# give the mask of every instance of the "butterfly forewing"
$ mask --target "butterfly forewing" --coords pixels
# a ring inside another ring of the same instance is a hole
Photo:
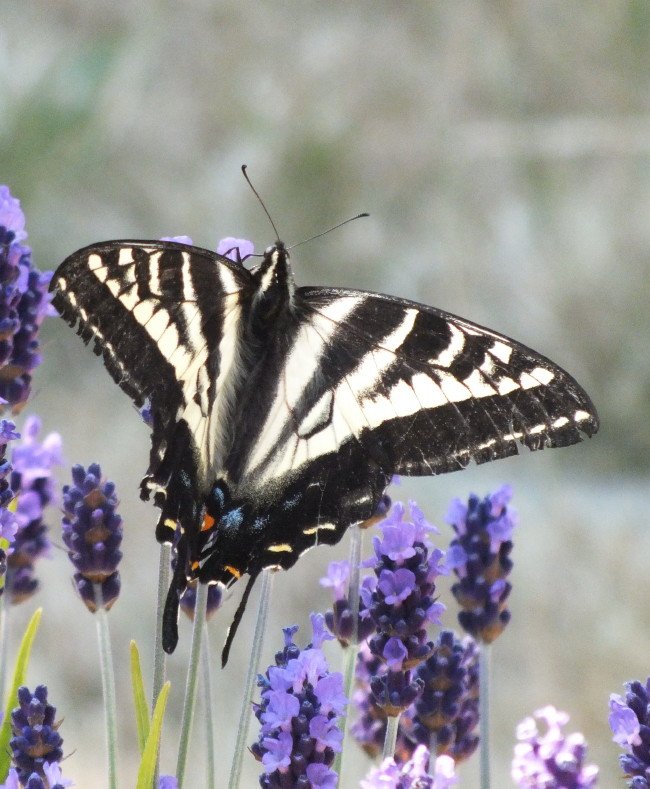
[[[257,439],[251,443],[242,475],[263,486],[321,458],[338,454],[347,443],[354,442],[387,473],[426,476],[462,468],[472,461],[480,463],[518,453],[518,444],[533,449],[571,444],[596,431],[598,425],[593,406],[585,393],[567,373],[541,355],[504,336],[447,313],[415,303],[366,292],[302,287],[297,294],[303,305],[300,323],[284,353],[285,367],[268,382],[268,404]]]
[[[178,455],[187,449],[174,446],[175,425],[182,420],[188,428],[180,432],[195,445],[205,471],[215,455],[219,424],[225,421],[224,408],[217,393],[227,394],[229,388],[223,385],[236,362],[233,351],[237,346],[241,293],[250,287],[250,274],[243,267],[209,251],[173,242],[137,241],[112,241],[82,249],[71,256],[58,268],[53,281],[55,306],[70,325],[78,324],[78,331],[86,343],[93,339],[95,353],[102,354],[107,368],[115,380],[132,398],[137,406],[149,403],[154,430],[150,476],[156,477],[156,459],[161,463],[165,452]]]

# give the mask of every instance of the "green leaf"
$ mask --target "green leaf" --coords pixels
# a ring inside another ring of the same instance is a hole
[[[169,680],[163,686],[157,699],[151,722],[150,728],[143,753],[138,774],[137,789],[152,789],[157,765],[157,759],[160,741],[163,719],[170,686]]]
[[[135,640],[130,642],[130,655],[132,686],[136,718],[139,750],[142,755],[143,753],[149,732],[150,722],[148,707],[146,699],[139,653]]]
[[[42,612],[41,607],[35,611],[28,624],[22,639],[15,665],[12,682],[5,706],[4,715],[0,729],[0,779],[4,781],[7,776],[11,761],[11,752],[9,746],[11,735],[11,712],[18,704],[17,690],[25,683],[27,667],[33,643],[39,624]]]

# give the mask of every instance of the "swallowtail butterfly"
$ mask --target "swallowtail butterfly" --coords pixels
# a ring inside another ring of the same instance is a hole
[[[597,431],[599,418],[588,396],[569,374],[543,356],[500,334],[443,311],[406,300],[359,290],[295,285],[286,247],[280,240],[266,250],[260,264],[250,269],[214,252],[174,241],[122,241],[101,242],[77,251],[63,262],[53,276],[54,306],[103,359],[110,374],[139,407],[149,403],[152,428],[150,464],[140,490],[162,510],[156,533],[158,541],[171,541],[176,524],[181,525],[177,565],[168,595],[162,645],[170,653],[177,643],[178,598],[188,579],[231,585],[245,573],[250,577],[224,650],[224,662],[255,578],[265,567],[291,568],[304,551],[318,544],[337,544],[350,524],[373,517],[392,475],[434,475],[517,454],[520,444],[532,450],[570,445]]]

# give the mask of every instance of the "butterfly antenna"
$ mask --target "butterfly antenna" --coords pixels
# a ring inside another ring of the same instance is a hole
[[[289,250],[321,237],[351,222],[364,217],[368,217],[370,213],[363,212],[353,217],[351,217],[337,224],[318,234],[294,244],[287,248]]]
[[[243,164],[241,167],[242,172],[246,181],[256,197],[264,211],[276,235],[276,239],[280,238],[278,231],[274,222],[264,202],[256,189],[253,185],[247,173],[247,165]]]
[[[222,653],[222,668],[226,666],[228,660],[231,647],[239,625],[241,621],[253,586],[259,574],[259,571],[250,576],[243,595],[227,634],[226,641]]]

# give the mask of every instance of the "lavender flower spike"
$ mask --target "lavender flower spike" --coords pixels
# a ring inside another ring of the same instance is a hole
[[[397,716],[419,696],[423,687],[422,681],[413,675],[412,670],[432,655],[433,643],[428,640],[426,628],[429,623],[439,624],[444,605],[435,601],[435,580],[444,570],[440,564],[443,557],[442,551],[434,549],[427,536],[436,529],[427,523],[421,511],[414,502],[410,502],[410,520],[405,520],[405,507],[398,501],[380,526],[384,535],[373,539],[375,558],[363,564],[374,569],[377,581],[375,589],[361,587],[362,599],[377,629],[377,633],[369,642],[370,651],[388,666],[386,673],[371,680],[371,688],[377,704],[383,708],[389,716]]]
[[[478,640],[489,644],[501,634],[510,620],[510,612],[507,608],[507,601],[512,586],[505,580],[513,565],[509,555],[513,546],[511,538],[516,522],[515,515],[508,506],[512,493],[510,486],[505,485],[482,500],[471,494],[467,506],[457,499],[452,502],[446,518],[456,533],[447,553],[446,567],[457,575],[459,580],[452,587],[452,592],[461,608],[458,619],[464,630]]]
[[[99,464],[91,464],[86,471],[80,464],[72,468],[73,485],[64,486],[63,491],[64,516],[62,521],[64,542],[68,550],[68,555],[77,571],[74,576],[75,585],[87,608],[92,612],[100,608],[109,609],[117,599],[120,589],[120,580],[117,568],[122,557],[120,547],[122,539],[122,519],[116,512],[117,501],[114,484],[110,482],[101,483],[101,470]]]
[[[12,760],[21,783],[26,786],[34,772],[44,780],[47,776],[46,768],[51,776],[56,772],[54,766],[63,758],[62,739],[58,732],[60,722],[55,721],[56,709],[47,702],[47,688],[42,685],[36,688],[33,695],[25,686],[18,689],[19,706],[11,712],[13,738],[9,742],[12,752]]]
[[[22,245],[22,241],[26,238],[25,219],[18,200],[12,196],[7,186],[0,185],[0,403],[7,405],[16,413],[25,405],[31,390],[32,371],[41,363],[38,336],[39,328],[46,316],[55,314],[50,305],[48,290],[51,273],[42,274],[33,266],[30,248]]]
[[[636,789],[647,789],[650,785],[650,678],[643,684],[638,681],[625,682],[626,692],[624,697],[617,694],[611,694],[609,705],[610,709],[609,722],[614,736],[614,740],[625,752],[619,756],[619,763],[624,775],[629,779],[627,786]]]
[[[527,718],[517,726],[517,738],[519,742],[515,747],[511,776],[519,789],[537,789],[541,787],[548,789],[580,789],[597,786],[598,770],[597,766],[584,764],[587,746],[583,735],[579,733],[565,735],[561,729],[569,721],[569,716],[549,705],[537,711],[534,715],[546,723],[548,729],[543,735],[538,731],[537,724],[533,718]]]
[[[343,693],[343,679],[341,673],[330,673],[321,648],[323,640],[333,638],[324,630],[324,621],[321,615],[312,614],[313,642],[302,651],[292,642],[297,627],[285,628],[285,648],[276,654],[276,665],[269,668],[264,675],[258,678],[258,685],[261,689],[261,702],[254,705],[255,714],[261,725],[258,741],[251,747],[252,754],[265,766],[259,782],[262,787],[289,789],[299,786],[312,787],[316,789],[336,789],[337,775],[331,768],[335,754],[341,750],[342,734],[338,727],[338,719],[343,714],[347,701]]]
[[[61,437],[56,433],[51,433],[40,441],[41,421],[37,416],[31,416],[26,419],[22,432],[22,440],[13,447],[12,460],[11,488],[17,493],[17,503],[15,517],[17,528],[8,559],[7,581],[6,587],[12,603],[19,603],[29,598],[38,589],[38,582],[34,575],[36,561],[43,556],[49,556],[51,547],[48,535],[48,527],[43,519],[44,508],[55,499],[53,468],[61,463]]]

